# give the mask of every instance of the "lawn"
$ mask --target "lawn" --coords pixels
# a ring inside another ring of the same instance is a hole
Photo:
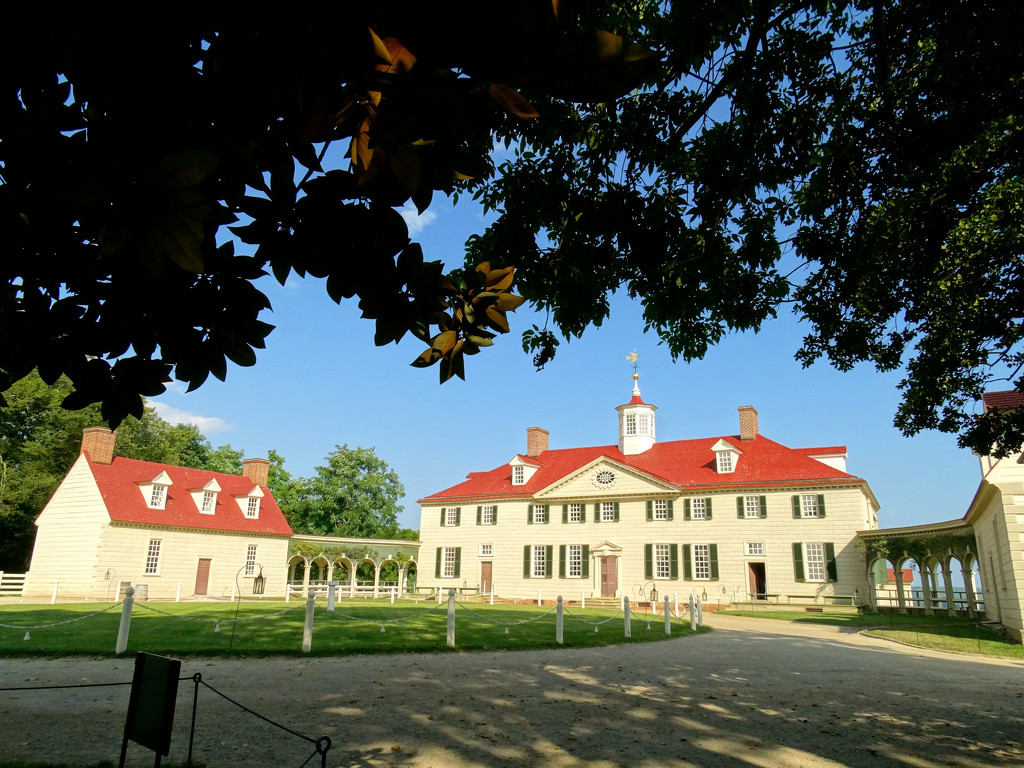
[[[805,623],[813,623],[862,628],[871,635],[925,648],[960,653],[1024,659],[1024,646],[1005,640],[1000,633],[977,621],[962,618],[939,616],[919,616],[892,614],[851,614],[829,613],[826,608],[823,613],[808,614],[796,611],[722,611],[728,615],[747,616]]]
[[[237,656],[304,655],[301,650],[305,610],[304,603],[242,601],[234,603],[135,603],[126,654],[144,651],[159,654],[207,656]],[[339,602],[333,615],[320,602],[315,609],[311,656],[447,651],[447,606],[428,602],[356,600]],[[113,656],[121,613],[118,605],[98,614],[109,605],[84,604],[35,605],[0,605],[0,656]],[[554,607],[461,604],[456,607],[456,651],[556,648]],[[595,647],[627,642],[640,643],[666,639],[663,618],[647,620],[643,615],[633,614],[631,639],[625,640],[622,614],[573,607],[566,610],[564,622],[565,647]],[[688,622],[673,622],[672,637],[691,634]]]

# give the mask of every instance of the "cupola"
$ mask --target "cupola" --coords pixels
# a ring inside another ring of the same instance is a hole
[[[654,445],[656,437],[655,426],[655,416],[656,406],[643,402],[638,384],[639,375],[635,371],[633,375],[634,383],[631,400],[626,404],[617,406],[619,431],[618,446],[621,453],[625,455],[634,455],[642,453],[648,450]]]

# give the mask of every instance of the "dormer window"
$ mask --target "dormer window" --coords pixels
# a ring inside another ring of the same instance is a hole
[[[242,495],[238,495],[234,497],[246,519],[258,519],[259,515],[261,500],[264,494],[259,486],[254,486],[248,494]]]
[[[206,484],[199,488],[189,490],[195,505],[200,514],[211,515],[215,514],[218,502],[217,498],[218,494],[222,489],[215,478],[211,478]]]
[[[216,500],[216,494],[212,491],[204,491],[201,506],[201,512],[204,514],[213,514],[214,512]]]
[[[525,467],[521,465],[513,467],[513,474],[512,481],[513,485],[521,485],[525,483]]]
[[[716,466],[718,474],[731,473],[735,471],[740,453],[738,449],[725,439],[720,439],[711,447],[716,456]]]
[[[259,497],[251,496],[248,498],[245,513],[246,518],[255,519],[259,517],[260,500]]]
[[[734,458],[734,454],[729,451],[720,451],[716,453],[717,459],[717,469],[718,473],[730,473],[734,471],[735,467]]]
[[[153,485],[151,491],[149,502],[150,508],[159,509],[164,509],[166,504],[166,486],[162,485]]]

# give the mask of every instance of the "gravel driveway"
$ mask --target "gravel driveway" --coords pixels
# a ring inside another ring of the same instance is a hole
[[[459,767],[466,766],[628,766],[638,768],[689,766],[908,766],[1024,766],[1024,664],[915,650],[838,628],[797,625],[762,619],[709,616],[716,633],[636,646],[576,650],[269,660],[184,660],[182,675],[200,672],[205,682],[258,712],[308,736],[330,736],[329,766]],[[0,758],[82,763],[118,758],[129,688],[119,687],[0,693]],[[194,757],[209,766],[300,766],[313,750],[310,744],[248,715],[208,690],[200,688]],[[133,659],[4,660],[0,660],[0,687],[130,681]],[[186,680],[180,689],[170,761],[185,762],[193,685]],[[152,753],[131,744],[128,757],[132,765],[153,765]]]

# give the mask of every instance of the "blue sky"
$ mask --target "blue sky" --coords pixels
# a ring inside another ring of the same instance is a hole
[[[410,336],[397,346],[375,347],[372,321],[361,320],[354,300],[334,305],[319,280],[292,278],[285,287],[266,277],[259,284],[275,308],[260,317],[276,326],[254,368],[229,367],[226,383],[210,379],[198,391],[187,394],[178,386],[151,402],[167,420],[196,422],[215,446],[228,443],[251,457],[264,457],[271,448],[286,457],[286,467],[293,475],[309,476],[335,445],[371,447],[398,472],[406,490],[400,522],[404,527],[419,528],[418,499],[462,481],[468,472],[491,469],[526,449],[526,427],[548,428],[552,449],[617,442],[616,406],[629,400],[633,370],[625,355],[637,350],[643,400],[658,406],[658,439],[664,441],[738,433],[737,406],[751,404],[759,411],[760,433],[791,447],[847,445],[848,471],[867,480],[881,503],[880,526],[890,527],[961,518],[980,480],[977,458],[956,446],[955,436],[932,433],[906,439],[891,424],[899,399],[899,374],[879,374],[867,365],[843,374],[821,363],[804,370],[792,358],[805,332],[792,315],[766,325],[761,334],[733,334],[697,363],[674,362],[653,333],[644,334],[640,307],[621,294],[613,299],[611,318],[579,340],[563,341],[554,360],[538,373],[518,340],[521,331],[543,321],[525,306],[510,317],[512,332],[467,361],[467,378],[439,385],[437,368],[417,369],[408,365],[425,347]],[[466,236],[483,228],[480,212],[465,198],[456,210],[439,195],[428,213],[413,225],[428,260],[440,259],[451,267],[461,263]]]

